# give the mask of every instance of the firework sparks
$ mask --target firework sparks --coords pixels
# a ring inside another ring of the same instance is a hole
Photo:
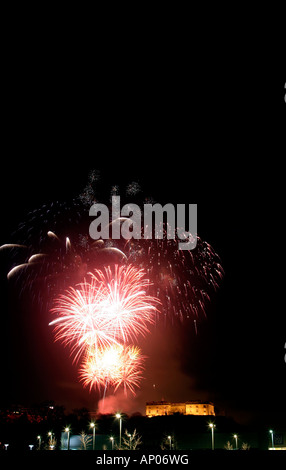
[[[112,268],[107,266],[104,271],[97,270],[93,273],[89,273],[90,280],[79,284],[77,289],[70,288],[65,295],[59,297],[52,311],[58,317],[49,324],[54,326],[56,340],[62,341],[64,345],[70,346],[74,361],[78,361],[81,355],[85,355],[83,368],[81,372],[85,384],[89,383],[92,386],[112,385],[116,389],[121,385],[133,392],[139,381],[141,374],[142,358],[138,350],[126,344],[149,332],[148,327],[154,323],[159,304],[158,299],[146,293],[151,284],[144,276],[144,271],[131,266],[120,266],[116,265]]]
[[[176,318],[181,321],[187,319],[196,319],[201,315],[206,316],[206,304],[210,299],[211,293],[216,290],[219,286],[224,273],[220,261],[219,257],[215,252],[210,244],[197,237],[197,245],[195,249],[190,251],[179,250],[177,246],[177,240],[168,240],[166,236],[161,240],[131,240],[126,242],[124,249],[129,261],[138,264],[141,268],[145,269],[148,275],[153,281],[151,292],[159,298],[162,304],[163,318],[168,319],[173,322]],[[195,324],[196,333],[197,331],[197,325]]]
[[[126,393],[128,389],[135,395],[135,387],[139,386],[140,381],[142,378],[143,364],[143,357],[139,348],[134,346],[113,345],[104,349],[95,352],[88,351],[80,369],[80,377],[84,386],[89,386],[90,390],[94,387],[99,389],[104,388],[105,391],[108,386],[113,386],[115,391],[122,385]]]
[[[49,230],[46,234],[45,239],[42,235],[42,243],[41,252],[33,253],[33,246],[29,246],[17,244],[7,244],[0,246],[0,255],[8,260],[8,256],[13,266],[8,270],[7,277],[10,282],[19,282],[21,295],[28,289],[33,293],[33,298],[42,304],[46,298],[51,299],[64,287],[76,282],[80,282],[87,274],[89,270],[99,267],[107,263],[120,263],[127,262],[127,257],[123,251],[114,246],[110,246],[102,240],[97,240],[95,243],[78,236],[78,240],[72,241],[70,237],[61,237]],[[37,285],[37,289],[33,288]]]
[[[151,285],[148,279],[144,279],[144,271],[130,266],[121,266],[115,265],[114,269],[107,267],[104,271],[98,270],[90,274],[90,282],[85,281],[79,284],[77,289],[70,288],[66,295],[61,295],[52,311],[59,316],[49,324],[55,325],[56,339],[61,340],[66,344],[74,344],[75,349],[81,349],[84,343],[100,348],[116,343],[134,340],[140,335],[148,334],[148,324],[153,324],[158,302],[156,298],[146,294],[147,288]]]

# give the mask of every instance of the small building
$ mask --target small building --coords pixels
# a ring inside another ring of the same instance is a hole
[[[175,402],[159,401],[157,402],[153,401],[146,403],[146,416],[149,417],[158,416],[171,415],[175,413],[179,413],[185,415],[207,416],[210,415],[215,416],[214,408],[214,404],[211,402],[191,401],[183,402]]]

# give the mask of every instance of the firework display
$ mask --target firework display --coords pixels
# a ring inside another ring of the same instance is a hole
[[[186,321],[194,323],[194,333],[198,334],[198,320],[206,316],[206,308],[212,294],[219,286],[224,273],[219,257],[210,244],[194,234],[197,242],[193,250],[182,250],[178,248],[178,238],[168,239],[166,224],[161,227],[162,238],[144,239],[144,223],[141,237],[125,239],[124,237],[112,238],[112,231],[115,225],[119,228],[128,221],[128,217],[109,218],[108,223],[110,238],[94,240],[88,236],[88,227],[91,221],[88,217],[90,205],[99,200],[111,204],[113,197],[121,194],[124,202],[128,202],[130,198],[142,207],[142,202],[153,203],[152,199],[145,197],[138,183],[131,183],[123,190],[117,185],[113,185],[109,191],[99,189],[100,178],[98,172],[90,172],[88,184],[79,196],[70,202],[55,201],[29,213],[25,222],[21,223],[14,233],[13,242],[0,246],[0,255],[7,265],[7,279],[18,287],[21,294],[27,292],[32,301],[36,300],[38,313],[45,314],[51,311],[52,318],[49,324],[54,328],[55,339],[69,347],[74,363],[79,363],[79,376],[84,386],[106,392],[107,388],[117,389],[121,387],[134,393],[142,378],[144,357],[136,344],[139,339],[149,334],[152,326]]]
[[[116,265],[112,268],[107,266],[104,271],[97,270],[89,274],[90,281],[81,283],[76,288],[70,288],[66,294],[59,297],[52,312],[58,317],[49,324],[54,326],[56,339],[71,347],[71,351],[74,356],[74,361],[78,361],[81,355],[85,356],[81,370],[81,374],[84,379],[84,384],[94,385],[98,387],[104,383],[105,387],[109,384],[117,388],[122,384],[133,392],[139,380],[142,360],[139,350],[125,345],[131,341],[135,341],[140,336],[148,333],[148,325],[155,322],[155,313],[158,312],[159,300],[146,293],[151,284],[144,276],[144,271],[130,266],[120,266]]]

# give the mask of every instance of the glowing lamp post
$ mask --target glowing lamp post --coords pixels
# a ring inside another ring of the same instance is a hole
[[[39,450],[41,447],[41,436],[39,435],[38,434],[37,438],[39,442]]]
[[[212,450],[214,450],[214,431],[215,425],[213,423],[209,423],[209,426],[211,430],[212,438]]]
[[[237,434],[234,434],[233,437],[235,439],[236,445],[236,449],[238,449],[238,438]]]
[[[95,424],[96,423],[92,422],[91,421],[90,426],[93,430],[93,450],[95,450]]]
[[[112,449],[113,450],[114,437],[113,439],[112,435],[110,438]]]
[[[48,432],[49,440],[49,446],[52,451],[53,449],[53,434],[50,430],[50,432]]]
[[[172,439],[170,435],[169,434],[168,438],[170,446],[170,451],[172,448]]]
[[[120,413],[116,413],[115,417],[118,419],[119,419],[119,448],[121,448],[121,442],[122,426],[122,417]]]
[[[67,450],[69,450],[70,446],[70,429],[71,428],[67,427],[66,426],[65,431],[67,434]]]
[[[274,439],[273,435],[273,433],[274,435],[273,430],[269,430],[269,432],[271,436],[272,447],[274,450]]]

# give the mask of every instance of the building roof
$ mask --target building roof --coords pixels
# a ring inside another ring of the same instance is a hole
[[[214,405],[213,402],[208,401],[194,400],[191,400],[187,401],[182,401],[178,402],[170,401],[154,401],[146,402],[146,405],[159,405],[176,404],[176,405],[183,404],[181,405],[190,404],[205,404]]]

